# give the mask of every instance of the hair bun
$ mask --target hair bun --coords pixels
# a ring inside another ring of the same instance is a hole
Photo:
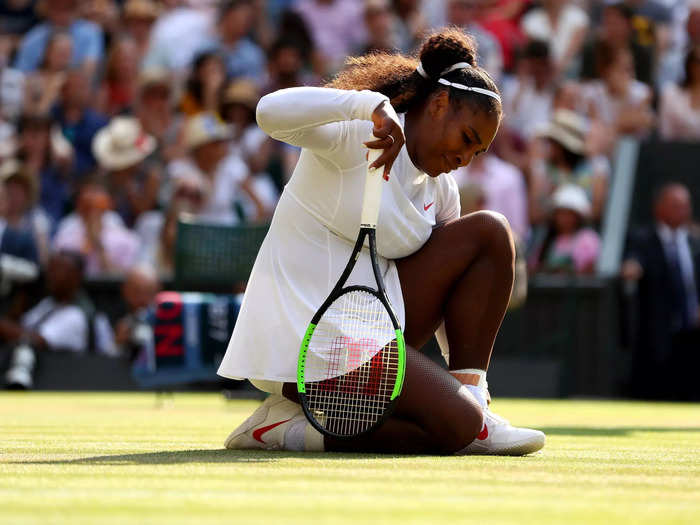
[[[473,66],[477,66],[476,54],[477,46],[473,38],[458,28],[446,28],[432,34],[425,39],[419,54],[420,60],[427,75],[431,78],[438,78],[441,72],[458,62],[466,62]]]

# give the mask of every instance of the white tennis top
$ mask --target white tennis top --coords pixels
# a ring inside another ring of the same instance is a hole
[[[218,371],[221,376],[237,379],[244,378],[288,382],[296,382],[297,358],[302,338],[313,315],[327,297],[346,265],[358,234],[367,161],[364,142],[372,138],[371,112],[388,97],[376,92],[302,87],[277,91],[262,98],[257,109],[258,124],[270,137],[302,148],[300,159],[279,201],[270,229],[257,257],[227,351]],[[402,326],[405,321],[404,306],[398,273],[393,260],[413,254],[428,240],[435,225],[460,216],[459,195],[455,180],[447,173],[433,179],[419,171],[412,163],[404,146],[393,165],[389,182],[384,183],[376,237],[378,253],[387,293]],[[347,284],[375,284],[368,253],[363,251]]]

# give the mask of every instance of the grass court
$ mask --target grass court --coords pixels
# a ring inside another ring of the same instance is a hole
[[[545,450],[531,457],[418,457],[242,451],[227,451],[222,448],[226,435],[256,407],[256,400],[227,400],[217,394],[179,394],[163,399],[153,394],[29,393],[0,393],[0,524],[23,524],[224,523],[305,524],[337,523],[426,524],[438,523],[503,524],[651,524],[700,523],[700,405],[687,404],[562,400],[494,400],[493,410],[516,424],[541,429],[548,435]]]

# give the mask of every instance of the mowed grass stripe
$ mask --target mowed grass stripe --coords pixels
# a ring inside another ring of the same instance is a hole
[[[506,523],[696,523],[700,512],[700,410],[693,404],[567,401],[496,400],[494,408],[515,423],[543,429],[549,434],[545,452],[528,458],[471,457],[387,457],[366,455],[304,454],[227,451],[221,449],[224,437],[257,406],[255,401],[226,401],[217,394],[180,394],[163,399],[151,394],[17,394],[0,394],[0,523],[310,523]]]

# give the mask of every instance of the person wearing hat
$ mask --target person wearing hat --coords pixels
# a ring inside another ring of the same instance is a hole
[[[160,15],[161,11],[160,5],[152,0],[127,0],[122,9],[122,19],[125,32],[131,36],[136,43],[139,58],[138,63],[140,64],[147,51],[150,39],[151,30]]]
[[[248,166],[251,177],[251,188],[263,204],[265,209],[258,219],[271,218],[279,197],[279,191],[267,170],[274,151],[274,143],[257,125],[255,117],[255,110],[260,97],[257,86],[249,80],[241,79],[232,82],[224,91],[220,112],[223,119],[231,125],[233,136],[232,149],[241,156]],[[243,194],[243,205],[246,216],[255,216],[257,212],[255,204]]]
[[[4,216],[7,225],[32,236],[37,248],[40,263],[44,264],[48,259],[51,228],[51,221],[45,211],[37,205],[39,186],[37,178],[30,175],[16,159],[10,159],[0,164],[0,180],[4,186],[7,203]]]
[[[173,79],[171,73],[164,68],[151,67],[142,70],[139,75],[139,88],[135,114],[139,120],[144,130],[157,140],[157,147],[154,153],[154,157],[165,164],[174,159],[185,156],[184,138],[183,134],[184,118],[177,112],[173,110],[173,103],[175,96],[173,88]]]
[[[109,125],[101,129],[96,135],[93,141],[93,151],[100,168],[107,174],[107,184],[118,212],[127,226],[132,226],[138,215],[155,207],[156,198],[160,184],[160,176],[156,166],[148,165],[146,161],[156,148],[156,140],[144,131],[139,121],[133,117],[115,117],[110,121]]]
[[[258,215],[264,213],[264,207],[252,188],[247,165],[236,151],[231,149],[232,134],[230,128],[215,113],[205,112],[188,119],[185,124],[184,139],[188,153],[187,157],[170,163],[168,170],[172,180],[188,174],[195,174],[202,179],[207,190],[208,196],[199,217],[212,222],[233,224],[243,220],[257,220],[257,216],[244,218],[240,209],[241,198],[244,193],[255,203]]]
[[[554,112],[552,119],[546,128],[538,133],[539,142],[535,145],[540,146],[530,165],[530,194],[529,199],[530,223],[541,224],[547,220],[549,199],[555,190],[565,184],[576,184],[585,190],[592,205],[591,220],[599,221],[607,194],[607,173],[592,162],[587,153],[587,145],[588,123],[585,118],[572,111],[565,109],[559,109]]]
[[[586,225],[591,213],[591,205],[586,193],[581,187],[571,184],[565,184],[558,188],[551,197],[551,211],[547,234],[539,249],[534,250],[535,256],[534,265],[536,270],[551,273],[567,273],[584,274],[593,272],[600,249],[600,237],[595,231]]]

